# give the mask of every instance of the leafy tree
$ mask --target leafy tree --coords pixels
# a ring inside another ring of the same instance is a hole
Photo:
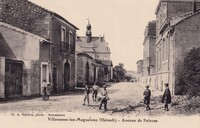
[[[121,81],[124,79],[126,73],[126,69],[124,68],[124,64],[122,63],[117,64],[119,65],[114,66],[113,70],[114,68],[114,79]]]
[[[186,56],[184,62],[184,80],[186,93],[191,97],[195,97],[200,95],[200,48],[193,48]]]

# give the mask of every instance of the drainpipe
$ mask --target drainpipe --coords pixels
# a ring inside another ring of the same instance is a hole
[[[194,14],[196,11],[196,2],[197,1],[193,0],[192,6],[192,10]]]

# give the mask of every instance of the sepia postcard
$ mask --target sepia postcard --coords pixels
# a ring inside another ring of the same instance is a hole
[[[84,0],[0,0],[0,120],[2,128],[107,128],[168,128],[170,127],[175,128],[179,127],[184,128],[200,128],[200,59],[200,0]]]

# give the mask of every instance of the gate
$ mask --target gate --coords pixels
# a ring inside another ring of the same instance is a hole
[[[6,98],[10,97],[14,97],[21,96],[22,94],[22,74],[23,62],[14,60],[10,60],[6,59],[5,70],[5,96]]]

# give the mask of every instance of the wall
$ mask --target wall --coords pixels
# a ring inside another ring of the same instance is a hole
[[[156,30],[157,34],[156,33],[157,37],[159,34],[159,30],[161,26],[167,18],[167,2],[162,2],[158,11],[156,15],[157,15],[156,19],[157,21],[156,26],[157,32]]]
[[[40,40],[42,40],[43,39],[39,37],[14,27],[10,26],[8,26],[0,25],[1,41],[0,49],[2,49],[0,53],[0,56],[3,56],[8,59],[18,60],[23,61],[23,70],[22,81],[23,87],[22,94],[25,96],[38,95],[40,90],[39,91],[40,83],[40,54],[40,50],[44,51],[41,52],[44,56],[41,55],[42,61],[46,61],[49,60],[49,43],[47,49],[43,47],[40,49]],[[7,47],[6,48],[6,49],[3,48]]]
[[[187,53],[194,47],[200,47],[200,27],[199,29],[200,24],[199,20],[200,18],[200,14],[196,14],[198,15],[193,16],[190,18],[184,21],[183,21],[175,27],[175,33],[174,31],[175,37],[175,42],[176,40],[175,47],[176,48],[175,55],[175,83],[177,92],[175,93],[179,93],[180,90],[181,92],[181,86],[179,89],[180,84],[180,80],[181,80],[183,73],[182,75],[184,68],[184,59]]]
[[[169,2],[168,5],[168,18],[181,15],[188,12],[192,12],[193,8],[193,3],[191,2]]]
[[[83,83],[86,83],[86,65],[88,61],[89,67],[89,84],[93,84],[94,80],[94,66],[92,64],[92,59],[87,57],[83,55],[77,55],[77,75],[78,81],[77,79],[78,85],[78,86],[82,86]]]
[[[0,0],[0,21],[14,26],[20,28],[24,30],[43,37],[49,38],[49,30],[50,22],[49,22],[51,17],[49,12],[38,6],[26,0]]]
[[[26,59],[35,60],[39,60],[39,39],[36,38],[18,31],[8,28],[5,27],[0,25],[0,32],[2,35],[5,41],[2,49],[4,49],[6,46],[6,50],[5,50],[3,55],[1,54],[0,56],[5,56],[6,58],[13,59],[17,59],[22,60]]]
[[[53,17],[52,20],[51,25],[52,23],[51,31],[51,35],[50,39],[53,44],[52,44],[51,48],[52,52],[51,56],[52,64],[56,64],[57,65],[58,77],[57,75],[58,83],[58,91],[63,91],[64,77],[63,79],[64,73],[64,63],[63,63],[65,59],[71,63],[71,83],[70,82],[71,89],[75,87],[75,67],[76,69],[75,62],[75,50],[74,48],[74,53],[64,52],[61,51],[61,44],[60,46],[61,40],[61,26],[64,26],[66,28],[67,34],[67,42],[69,39],[69,31],[72,31],[74,38],[72,45],[75,47],[75,43],[76,29],[72,27],[71,26],[55,17]]]
[[[0,57],[0,98],[5,98],[5,57]]]
[[[149,49],[150,61],[150,74],[155,74],[156,62],[156,47],[155,42],[156,44],[156,39],[153,37],[151,37],[150,40],[150,46],[149,47],[150,51]]]

